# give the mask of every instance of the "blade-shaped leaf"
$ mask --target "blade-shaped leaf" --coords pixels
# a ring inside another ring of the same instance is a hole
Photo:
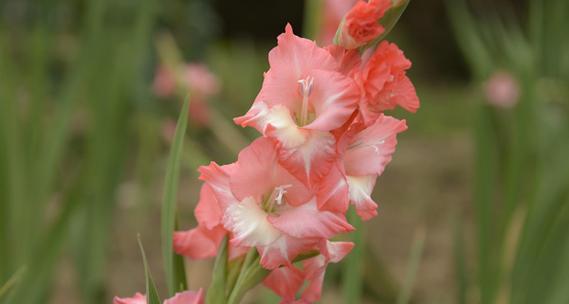
[[[189,106],[189,98],[187,97],[181,110],[176,129],[173,145],[169,157],[165,181],[163,201],[161,214],[162,244],[162,248],[164,267],[168,289],[168,295],[172,296],[180,282],[176,282],[176,276],[174,263],[173,240],[173,235],[175,224],[176,201],[181,164],[184,138],[187,125]]]
[[[225,292],[227,273],[227,238],[222,243],[221,247],[216,258],[213,270],[213,276],[212,281],[207,294],[207,304],[222,304],[226,302],[225,297]]]
[[[180,292],[184,291],[188,289],[187,284],[186,272],[185,265],[184,257],[180,255],[174,253],[174,274],[175,292]],[[178,224],[176,221],[176,230],[178,230]]]
[[[141,240],[139,235],[138,242],[142,257],[144,266],[146,285],[146,295],[148,304],[160,304],[160,299],[154,282],[149,269],[146,256]]]

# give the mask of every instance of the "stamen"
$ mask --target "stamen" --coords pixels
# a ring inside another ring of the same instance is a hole
[[[298,81],[300,88],[300,92],[302,96],[302,102],[299,125],[302,126],[306,124],[308,120],[308,107],[309,97],[311,93],[313,86],[314,79],[312,76],[308,76],[304,79],[302,79],[298,80]]]
[[[267,206],[267,212],[270,213],[274,211],[275,205],[279,206],[283,204],[284,195],[286,194],[288,188],[292,187],[292,185],[288,184],[286,185],[282,185],[275,187],[265,205]]]
[[[282,205],[283,201],[282,202],[284,194],[286,194],[287,190],[285,189],[292,187],[292,185],[288,184],[289,185],[284,185],[276,187],[274,191],[276,192],[275,201],[277,205]]]

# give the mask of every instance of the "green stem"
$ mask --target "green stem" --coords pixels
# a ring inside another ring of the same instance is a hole
[[[252,248],[248,253],[243,264],[235,285],[231,291],[228,299],[227,304],[239,303],[243,297],[250,287],[246,288],[252,283],[247,281],[251,279],[251,274],[256,271],[256,268],[262,268],[259,263],[260,259],[258,254],[255,248]]]
[[[352,240],[355,245],[350,255],[348,255],[346,263],[344,264],[343,279],[343,290],[345,303],[361,303],[362,293],[362,273],[363,239],[362,232],[363,226],[360,218],[356,214],[354,209],[350,209],[348,216],[349,220],[356,230],[352,235]]]

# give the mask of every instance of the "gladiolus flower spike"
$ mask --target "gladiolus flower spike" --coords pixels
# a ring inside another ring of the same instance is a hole
[[[405,74],[412,64],[395,44],[384,41],[362,53],[353,48],[368,44],[390,29],[379,22],[385,13],[406,5],[408,1],[373,0],[369,2],[359,1],[345,17],[338,32],[344,32],[336,45],[321,47],[314,42],[295,35],[291,25],[287,25],[268,57],[270,68],[264,75],[263,85],[247,113],[233,120],[240,126],[254,128],[262,135],[240,152],[236,162],[226,165],[210,164],[199,169],[203,184],[195,213],[198,225],[191,230],[174,232],[174,251],[191,259],[206,259],[221,254],[227,259],[224,273],[213,273],[214,280],[222,281],[225,290],[207,290],[225,295],[225,303],[239,303],[246,291],[261,282],[281,297],[283,303],[312,303],[320,299],[327,264],[339,262],[353,249],[354,243],[333,241],[336,236],[353,231],[354,227],[346,220],[346,212],[352,207],[364,221],[376,217],[378,206],[371,195],[377,180],[391,160],[397,144],[397,135],[407,128],[405,121],[386,115],[384,111],[400,107],[414,113],[420,106],[413,84]],[[200,291],[184,295],[192,303],[202,303],[205,298]],[[115,303],[142,303],[144,295],[136,295],[132,300]]]

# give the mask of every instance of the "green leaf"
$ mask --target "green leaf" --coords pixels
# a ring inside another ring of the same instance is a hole
[[[149,269],[147,260],[145,252],[139,235],[138,238],[138,242],[142,257],[143,261],[145,274],[146,286],[147,304],[160,304],[160,298],[154,282]]]
[[[222,243],[221,247],[216,258],[213,270],[213,276],[212,281],[207,294],[206,303],[211,304],[223,304],[226,302],[225,297],[225,293],[227,273],[227,254],[228,256],[227,244],[228,242],[226,237]]]
[[[184,257],[180,255],[176,254],[174,254],[174,272],[175,292],[181,292],[187,290],[188,288],[185,265]],[[177,231],[178,229],[178,224],[176,220],[176,224],[175,227]]]
[[[164,265],[164,269],[166,276],[166,281],[168,289],[168,295],[172,297],[177,287],[183,282],[177,282],[177,276],[175,271],[173,245],[173,235],[175,224],[176,201],[181,164],[184,138],[187,125],[187,114],[189,110],[189,96],[187,96],[179,116],[175,133],[173,145],[169,157],[165,181],[163,202],[161,214],[162,242],[162,249]]]

